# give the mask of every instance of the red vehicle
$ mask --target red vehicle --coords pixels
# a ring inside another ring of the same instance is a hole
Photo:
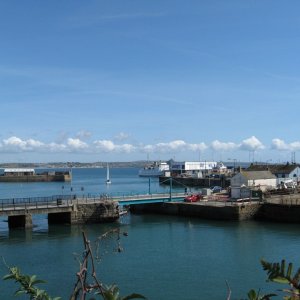
[[[186,196],[184,199],[185,202],[196,202],[202,199],[202,195],[200,194],[191,194],[193,195]]]

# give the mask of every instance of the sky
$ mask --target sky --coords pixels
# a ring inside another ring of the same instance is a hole
[[[149,1],[144,0],[76,1],[65,0],[33,1],[2,0],[0,7],[0,162],[78,162],[154,160],[207,161],[260,161],[277,163],[300,159],[300,33],[300,1],[242,0],[183,0]]]

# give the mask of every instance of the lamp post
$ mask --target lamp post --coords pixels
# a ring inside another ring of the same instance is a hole
[[[235,159],[228,158],[229,161],[233,161],[233,170],[235,173],[237,159],[233,158]]]
[[[150,196],[151,192],[151,189],[150,176],[148,179],[148,193]]]
[[[170,200],[168,201],[172,201],[172,177],[170,177]]]

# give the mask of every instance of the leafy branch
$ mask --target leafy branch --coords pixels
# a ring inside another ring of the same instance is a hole
[[[28,276],[30,275],[23,275],[18,267],[9,267],[7,266],[9,270],[9,274],[5,275],[2,280],[14,280],[17,284],[18,282],[20,286],[18,289],[15,293],[15,296],[25,294],[29,295],[29,299],[34,300],[59,300],[62,298],[58,297],[52,298],[47,294],[45,290],[40,289],[36,287],[36,285],[41,283],[45,283],[45,281],[37,279],[36,275]]]
[[[292,274],[293,270],[293,264],[290,262],[286,268],[286,261],[282,259],[281,263],[271,263],[264,260],[260,260],[264,270],[267,271],[268,276],[268,280],[276,283],[289,285],[290,288],[281,290],[287,294],[284,298],[286,300],[300,300],[300,267],[293,276]]]
[[[79,270],[76,274],[77,279],[71,295],[70,300],[85,300],[88,295],[92,293],[95,295],[100,297],[104,300],[119,300],[142,299],[147,299],[142,295],[134,293],[124,297],[120,296],[120,294],[118,286],[114,284],[109,286],[104,285],[97,277],[93,253],[91,245],[84,232],[83,233],[84,250],[83,253],[82,258],[79,263]],[[23,294],[28,294],[31,300],[61,300],[60,297],[51,298],[45,291],[36,287],[36,284],[45,283],[45,281],[37,279],[36,275],[29,276],[21,274],[20,268],[14,267],[9,267],[6,265],[10,272],[2,278],[5,280],[13,280],[20,285],[19,289],[15,292],[16,296]],[[119,229],[114,229],[105,233],[99,237],[96,244],[98,253],[100,248],[100,242],[111,234],[117,232],[117,251],[120,252],[123,250],[120,244],[120,234]],[[127,236],[127,232],[122,234]],[[87,280],[91,278],[91,283]],[[90,298],[91,300],[96,298]]]
[[[300,300],[300,267],[294,275],[292,275],[293,271],[293,263],[286,264],[285,260],[283,260],[279,263],[280,262],[272,263],[268,262],[262,259],[261,262],[264,271],[267,271],[268,276],[267,281],[268,281],[280,284],[286,284],[290,287],[278,291],[284,292],[283,300]],[[277,294],[271,293],[272,294],[262,295],[260,294],[260,290],[256,291],[252,289],[248,293],[248,300],[269,300],[273,297],[277,296]]]

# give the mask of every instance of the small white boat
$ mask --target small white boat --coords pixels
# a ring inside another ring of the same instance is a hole
[[[169,171],[169,165],[165,162],[154,162],[154,163],[146,165],[145,167],[139,170],[139,176],[142,177],[157,177],[163,175],[165,171]]]
[[[107,163],[107,170],[106,179],[105,183],[107,184],[111,184],[110,175],[109,170],[109,166]]]

